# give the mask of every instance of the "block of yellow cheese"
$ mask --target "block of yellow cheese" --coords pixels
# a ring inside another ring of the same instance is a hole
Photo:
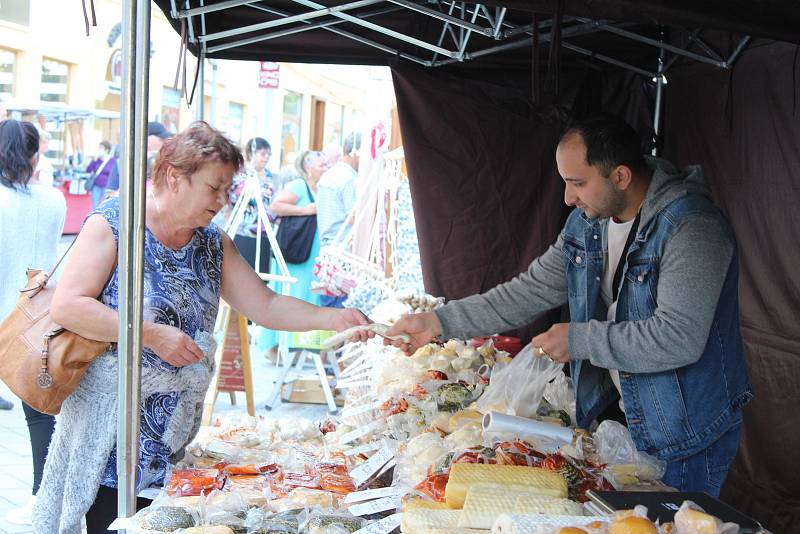
[[[419,498],[412,498],[402,503],[402,511],[407,511],[417,509],[431,509],[436,510],[449,509],[446,503],[440,502]]]
[[[458,517],[462,511],[449,509],[445,510],[436,510],[430,509],[418,508],[404,512],[401,521],[401,532],[407,534],[416,534],[430,528],[457,528],[458,524]]]
[[[445,491],[445,496],[448,506],[452,508],[462,508],[468,491],[471,485],[491,483],[506,486],[513,485],[524,486],[543,496],[562,498],[567,498],[567,485],[565,479],[556,472],[534,467],[482,464],[474,464],[461,463],[451,466],[448,482]]]
[[[459,527],[479,529],[491,529],[495,521],[501,514],[510,513],[533,515],[537,514],[558,515],[583,515],[583,506],[567,499],[542,496],[530,487],[514,485],[484,484],[473,484],[468,490],[465,502],[459,520]]]

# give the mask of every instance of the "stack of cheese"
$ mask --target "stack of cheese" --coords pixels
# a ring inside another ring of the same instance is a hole
[[[486,464],[459,463],[452,466],[445,492],[447,509],[411,503],[405,508],[401,528],[403,533],[428,534],[435,532],[485,532],[490,529],[499,516],[505,513],[524,515],[582,515],[582,506],[567,499],[567,484],[563,477],[555,472],[532,467]]]

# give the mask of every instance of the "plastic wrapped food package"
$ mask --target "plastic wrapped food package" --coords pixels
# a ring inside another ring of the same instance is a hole
[[[192,468],[186,469],[173,469],[166,485],[166,492],[171,495],[180,496],[194,496],[203,494],[207,494],[214,490],[222,488],[224,481],[224,476],[219,469],[211,468],[200,469]]]
[[[133,518],[135,524],[141,529],[165,532],[171,533],[179,529],[192,527],[197,525],[199,518],[197,514],[184,508],[172,506],[151,506],[136,513]]]
[[[666,462],[637,450],[627,428],[615,421],[607,420],[599,424],[594,436],[594,445],[599,463],[608,464],[610,471],[618,483],[622,484],[634,482],[638,480],[656,480],[662,478],[666,470]]]
[[[477,408],[483,413],[488,413],[492,411],[525,417],[530,417],[534,415],[545,390],[546,385],[560,373],[563,365],[552,361],[546,358],[539,358],[535,356],[532,344],[528,344],[522,350],[507,366],[495,369],[492,374],[490,384],[484,393],[477,401]]]
[[[737,534],[739,530],[738,525],[731,523],[724,523],[716,517],[706,513],[692,501],[684,501],[674,517],[674,524],[677,534]]]
[[[304,521],[301,522],[301,531],[307,534],[350,534],[362,528],[367,523],[363,519],[347,514],[323,510],[312,510],[307,515]]]

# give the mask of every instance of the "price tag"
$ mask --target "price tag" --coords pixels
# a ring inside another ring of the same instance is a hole
[[[367,460],[352,470],[350,475],[357,488],[363,484],[382,467],[393,458],[394,454],[388,447],[384,446]]]
[[[343,501],[346,505],[347,504],[385,497],[400,497],[406,494],[407,490],[397,487],[386,487],[353,492],[346,495]]]
[[[341,385],[346,384],[351,382],[370,381],[372,375],[371,371],[367,371],[356,375],[346,377],[341,379],[337,381],[337,388]]]
[[[368,515],[398,508],[400,505],[400,499],[397,497],[387,497],[351,506],[348,510],[352,514],[356,516]]]
[[[354,534],[387,534],[391,532],[395,529],[400,526],[402,519],[402,513],[396,513],[369,525],[355,532]]]
[[[364,381],[352,382],[343,383],[341,382],[337,382],[336,387],[338,389],[346,389],[358,387],[363,386],[373,386],[375,381],[369,380],[362,380]]]
[[[350,418],[371,411],[380,407],[382,403],[379,401],[373,401],[375,402],[368,403],[364,405],[352,408],[347,408],[342,411],[341,416],[343,418]]]
[[[372,442],[374,443],[369,443],[343,451],[346,456],[352,456],[380,449],[381,445],[381,442]]]
[[[378,419],[366,425],[345,434],[339,440],[339,444],[342,445],[349,443],[363,436],[375,431],[381,430],[385,425],[385,421],[381,419]]]

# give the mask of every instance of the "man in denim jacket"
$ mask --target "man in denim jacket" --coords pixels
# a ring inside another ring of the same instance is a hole
[[[669,462],[663,482],[684,491],[702,491],[717,496],[738,448],[742,422],[741,408],[752,396],[743,353],[738,310],[738,265],[735,239],[727,220],[713,203],[699,167],[693,166],[680,171],[667,161],[641,156],[639,138],[630,126],[617,117],[604,114],[570,125],[559,142],[555,159],[565,184],[565,203],[575,206],[555,244],[531,263],[527,271],[485,293],[451,302],[434,312],[403,317],[388,333],[410,333],[413,342],[402,347],[408,352],[438,336],[463,338],[509,330],[528,324],[540,313],[569,303],[571,323],[558,324],[532,340],[539,355],[569,364],[576,393],[578,426],[587,427],[610,406],[619,401],[637,448]]]

